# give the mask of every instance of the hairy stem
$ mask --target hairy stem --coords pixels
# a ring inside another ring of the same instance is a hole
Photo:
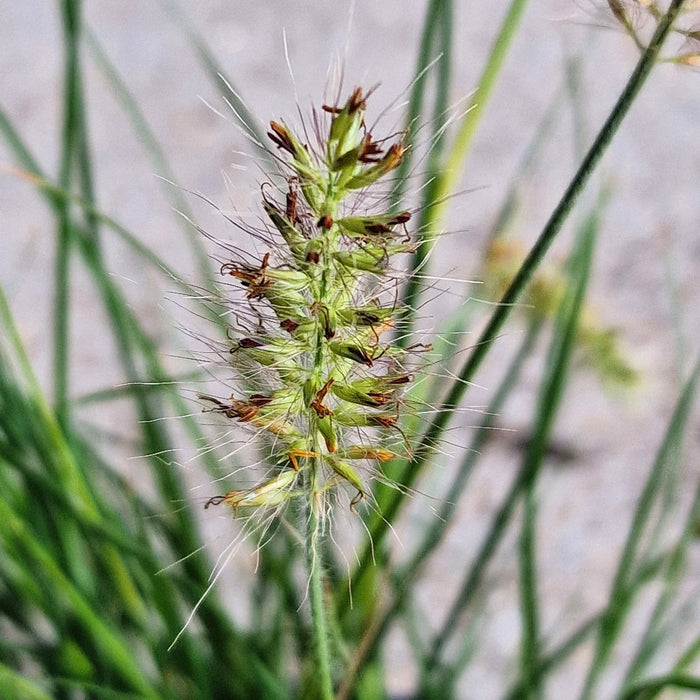
[[[327,619],[323,591],[323,574],[319,542],[322,524],[318,517],[314,494],[310,493],[308,504],[306,538],[306,550],[309,581],[309,593],[311,608],[312,636],[317,666],[317,673],[319,689],[319,697],[325,700],[333,700],[333,691]],[[310,486],[314,478],[310,478]]]

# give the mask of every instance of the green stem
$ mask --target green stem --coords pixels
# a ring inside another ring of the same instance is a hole
[[[323,549],[320,544],[323,537],[323,513],[319,515],[321,486],[319,471],[322,465],[318,458],[312,458],[308,462],[306,489],[307,497],[307,518],[306,541],[307,569],[309,580],[309,595],[311,608],[312,638],[316,659],[319,697],[325,700],[332,700],[334,696],[331,669],[331,658],[327,615],[323,589]],[[330,289],[332,285],[332,270],[329,264],[335,247],[334,237],[329,229],[323,238],[322,265],[315,294],[315,301],[325,308],[329,303]],[[323,377],[328,365],[328,351],[322,322],[317,322],[315,345],[313,352],[314,374],[316,379]],[[318,418],[312,406],[308,406],[311,451],[317,455],[322,453],[322,439],[318,426]],[[325,200],[319,213],[327,212],[335,219],[338,203],[333,178],[329,175]]]
[[[65,201],[61,206],[58,221],[57,246],[55,263],[53,335],[54,351],[54,397],[59,422],[64,428],[68,419],[69,314],[70,250],[72,235],[72,227],[69,203]],[[70,190],[77,135],[79,128],[79,99],[80,79],[79,56],[80,0],[64,0],[62,7],[63,36],[66,49],[64,60],[64,90],[62,144],[59,183],[63,189]]]
[[[328,629],[323,591],[323,574],[319,543],[321,524],[318,518],[314,501],[315,496],[312,490],[309,496],[307,516],[306,543],[307,566],[309,578],[309,594],[311,607],[312,637],[316,656],[319,691],[319,697],[325,700],[332,700],[334,696],[331,671]]]
[[[541,639],[538,604],[537,586],[536,541],[535,523],[537,509],[534,477],[529,480],[524,495],[524,513],[519,545],[519,562],[520,602],[522,633],[520,656],[520,672],[524,679],[524,699],[532,700],[542,697],[541,679],[537,671],[540,663],[540,652]]]
[[[671,675],[649,679],[635,686],[627,691],[621,700],[639,700],[653,697],[665,688],[675,688],[700,691],[700,678],[684,675],[671,674]]]

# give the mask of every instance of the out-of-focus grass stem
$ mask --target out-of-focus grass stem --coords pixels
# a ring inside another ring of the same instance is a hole
[[[512,0],[477,85],[476,91],[443,164],[439,166],[440,149],[436,150],[435,158],[431,157],[428,170],[428,177],[432,178],[428,184],[425,201],[419,227],[420,243],[412,257],[409,269],[424,271],[425,263],[445,223],[445,214],[450,194],[453,193],[462,174],[468,152],[490,96],[499,76],[508,51],[517,32],[527,0]],[[418,307],[421,285],[419,276],[410,277],[403,292],[403,302],[410,310]],[[405,337],[411,336],[410,327],[405,330]],[[441,91],[446,94],[446,85]]]
[[[54,360],[53,372],[54,388],[54,398],[60,423],[65,426],[68,419],[69,405],[68,399],[69,361],[70,252],[72,233],[70,206],[66,201],[59,208],[54,286],[53,340]],[[80,80],[79,49],[81,14],[80,0],[63,0],[61,4],[61,15],[63,32],[64,56],[63,116],[59,177],[59,185],[66,190],[70,190],[79,129]]]

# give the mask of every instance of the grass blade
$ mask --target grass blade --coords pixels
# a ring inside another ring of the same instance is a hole
[[[608,605],[602,621],[595,652],[581,696],[581,700],[590,698],[607,663],[622,626],[638,588],[634,583],[639,567],[635,566],[642,535],[658,493],[668,459],[671,458],[685,431],[700,373],[700,362],[699,360],[677,403],[665,436],[638,502],[623,551],[621,555],[611,591]]]
[[[523,634],[520,663],[520,672],[523,679],[524,698],[534,698],[542,696],[541,676],[536,672],[540,664],[541,646],[536,574],[537,570],[535,556],[536,483],[544,459],[552,428],[564,391],[584,298],[591,269],[595,242],[599,227],[599,211],[593,211],[584,223],[578,236],[577,249],[573,254],[570,265],[569,291],[562,302],[546,363],[547,369],[536,411],[536,420],[526,454],[523,467],[527,474],[524,495],[524,514],[519,547],[521,614]]]
[[[661,691],[666,688],[673,688],[700,691],[700,678],[677,674],[669,675],[651,679],[638,684],[631,688],[622,696],[621,700],[647,700],[655,696]]]
[[[428,173],[432,179],[427,189],[427,197],[419,227],[420,235],[419,244],[408,267],[411,271],[423,270],[428,257],[444,224],[446,205],[459,180],[474,135],[505,60],[506,55],[518,28],[527,0],[512,0],[479,80],[477,90],[469,108],[463,119],[457,134],[444,163],[438,164],[439,152],[432,158]],[[405,287],[401,304],[410,309],[415,309],[419,306],[420,286],[419,277],[411,276]],[[405,332],[407,337],[411,335],[410,325]]]
[[[434,48],[438,24],[443,15],[443,0],[430,0],[427,6],[418,52],[418,58],[411,89],[407,111],[406,127],[410,144],[413,133],[420,132],[421,126],[420,119],[423,109],[430,68],[436,57],[437,52]],[[413,159],[414,149],[408,148],[401,164],[396,172],[396,183],[390,195],[394,210],[400,209]]]
[[[115,97],[125,111],[140,142],[150,157],[158,174],[170,183],[177,181],[161,146],[145,118],[136,100],[92,31],[87,28],[86,35],[86,42],[92,53],[98,68],[102,72],[109,84]],[[210,261],[198,235],[193,234],[190,226],[185,223],[182,227],[195,257],[201,280],[206,284],[213,278]],[[170,199],[175,210],[182,212],[187,220],[191,221],[195,219],[190,211],[186,201],[179,189],[164,183],[165,194]],[[178,221],[182,223],[183,219],[178,216]]]

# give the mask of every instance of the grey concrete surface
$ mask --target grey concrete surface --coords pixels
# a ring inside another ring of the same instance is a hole
[[[614,190],[604,221],[590,297],[601,321],[620,330],[620,342],[641,374],[641,386],[624,394],[605,394],[589,371],[576,373],[554,436],[578,455],[574,463],[548,469],[540,489],[541,590],[546,631],[557,636],[603,602],[632,509],[671,410],[679,384],[673,305],[681,318],[683,369],[697,354],[700,337],[700,76],[697,70],[666,65],[656,70],[605,158],[602,170]],[[260,121],[296,117],[295,98],[303,111],[321,99],[329,65],[343,61],[346,87],[382,83],[369,107],[374,114],[405,92],[413,71],[425,2],[357,0],[351,24],[347,3],[202,1],[187,4],[187,13]],[[582,54],[583,118],[590,138],[605,117],[634,65],[636,51],[629,40],[603,20],[604,2],[532,1],[478,136],[461,187],[475,190],[454,199],[448,228],[462,232],[448,237],[435,255],[432,274],[473,279],[481,246],[523,151],[562,79],[565,59]],[[157,1],[85,2],[85,18],[132,91],[169,158],[180,186],[203,193],[223,207],[246,211],[255,206],[260,173],[240,151],[252,151],[233,122],[216,116],[199,98],[228,114],[220,92],[210,84],[186,39]],[[105,81],[86,50],[87,109],[100,208],[118,220],[185,274],[194,264],[160,182]],[[0,5],[0,102],[47,172],[56,174],[59,149],[62,56],[58,4],[37,0],[13,0]],[[50,386],[50,333],[54,229],[48,213],[31,186],[14,174],[0,173],[0,276],[42,382]],[[502,439],[478,472],[447,540],[416,597],[436,626],[448,609],[463,563],[476,548],[489,514],[519,463],[511,441]],[[511,538],[488,583],[492,593],[483,607],[484,646],[463,687],[464,698],[493,698],[515,665],[518,626],[514,542]],[[72,326],[75,394],[121,382],[112,347],[105,344],[104,319],[87,275],[77,269],[71,292],[79,302]],[[526,242],[534,239],[574,170],[571,108],[565,105],[536,171],[524,187],[525,202],[518,218],[518,231]],[[132,304],[163,344],[164,356],[182,354],[183,337],[173,328],[167,285],[139,265],[125,247],[105,237],[107,255]],[[502,13],[500,3],[458,2],[452,100],[455,104],[472,91]],[[395,693],[411,692],[415,679],[410,653],[400,632],[392,637],[386,663]],[[542,367],[534,361],[527,369],[525,385],[503,415],[501,425],[524,432]],[[485,406],[500,367],[517,340],[517,330],[501,342],[467,401]],[[432,515],[430,498],[418,498],[401,526],[402,538],[408,541]],[[551,697],[565,697],[588,657],[585,649],[550,686]],[[421,491],[439,494],[453,468],[447,459],[433,469]],[[237,237],[213,212],[197,205],[198,221],[218,235]],[[688,451],[687,472],[697,478],[700,434],[696,412]],[[114,406],[98,419],[108,426],[123,423],[123,406]],[[473,416],[455,430],[465,443]],[[693,581],[700,582],[697,555],[691,563]],[[0,143],[0,165],[13,161]],[[283,30],[295,83],[285,60]],[[385,121],[400,124],[398,107]]]

